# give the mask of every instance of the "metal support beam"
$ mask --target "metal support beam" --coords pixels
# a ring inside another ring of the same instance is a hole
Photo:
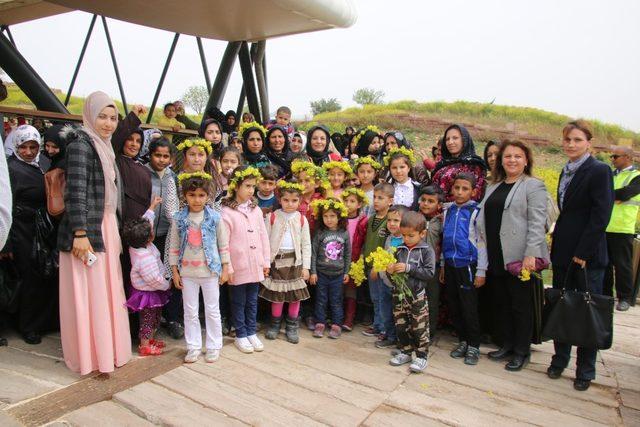
[[[244,83],[244,87],[250,112],[259,120],[262,117],[260,111],[260,107],[258,99],[252,66],[251,54],[249,53],[248,43],[243,41],[238,55],[239,59]]]
[[[16,49],[17,47],[15,41],[9,28],[10,27],[6,25],[2,25],[1,27],[1,31],[7,32],[6,33],[9,38],[9,39]]]
[[[236,111],[237,115],[241,115],[244,108],[244,104],[246,96],[245,84],[243,83],[241,87],[241,89],[239,97],[238,106]],[[257,45],[256,43],[252,43],[251,50],[251,61],[253,65],[253,63],[257,50]],[[260,116],[256,116],[254,120],[260,120]]]
[[[257,45],[256,57],[254,61],[254,65],[258,90],[260,99],[261,109],[262,115],[261,119],[262,123],[267,123],[269,120],[269,105],[268,94],[264,72],[263,62],[264,60],[266,45],[266,40],[260,40]]]
[[[80,55],[73,75],[71,81],[64,103],[65,106],[68,106],[73,89],[88,45],[95,23],[98,15],[94,14],[91,21]]]
[[[171,46],[159,81],[147,118],[146,123],[150,123],[164,82],[167,73],[178,41],[180,34],[176,32]]]
[[[232,72],[236,61],[236,57],[240,51],[241,42],[229,42],[222,57],[213,86],[209,92],[210,94],[205,111],[208,111],[214,107],[219,108],[221,107]]]
[[[199,52],[204,74],[205,82],[208,93],[211,93],[211,84],[209,72],[206,59],[204,52],[202,41],[200,37],[196,37]]]
[[[128,111],[124,92],[116,59],[106,19],[104,16],[101,17],[109,49],[114,69],[115,74],[123,105],[125,115],[128,114]]]
[[[7,74],[20,88],[39,110],[63,113],[68,115],[68,111],[63,104],[53,93],[48,86],[17,50],[15,47],[4,35],[0,34],[0,66]]]

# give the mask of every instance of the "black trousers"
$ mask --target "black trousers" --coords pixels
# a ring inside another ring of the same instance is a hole
[[[492,276],[492,282],[496,289],[497,293],[498,310],[501,321],[503,342],[502,347],[510,349],[516,354],[523,356],[529,355],[534,321],[533,313],[532,282],[531,280],[525,282],[506,272],[503,274]]]
[[[633,259],[633,241],[634,237],[632,234],[616,233],[606,233],[607,246],[609,257],[609,264],[607,268],[603,285],[603,294],[609,296],[613,296],[613,289],[615,283],[616,295],[619,300],[624,300],[630,302],[633,294],[633,267],[632,263]]]
[[[476,271],[476,264],[468,266],[457,268],[445,264],[445,277],[447,297],[451,314],[451,318],[452,322],[460,341],[466,341],[469,346],[479,348],[480,342],[480,330],[478,314],[478,293],[473,284]]]

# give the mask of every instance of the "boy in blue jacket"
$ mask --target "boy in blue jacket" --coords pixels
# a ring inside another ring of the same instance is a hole
[[[445,204],[440,277],[444,281],[453,324],[459,338],[459,344],[449,355],[454,358],[463,358],[466,365],[477,365],[479,358],[480,330],[477,304],[478,300],[477,289],[484,285],[487,266],[487,256],[485,243],[476,231],[476,220],[479,210],[478,203],[472,200],[475,194],[475,177],[467,173],[460,173],[455,176],[451,191],[454,202]]]

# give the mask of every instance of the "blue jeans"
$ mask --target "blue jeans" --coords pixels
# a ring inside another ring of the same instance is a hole
[[[236,338],[242,338],[256,334],[257,301],[258,299],[259,283],[249,283],[240,285],[229,285],[231,292],[231,309],[233,321],[233,325],[236,331]]]
[[[316,323],[326,323],[327,308],[328,307],[333,325],[342,325],[344,313],[343,310],[343,283],[344,275],[330,277],[318,272],[318,281],[316,287],[315,319]]]
[[[576,378],[583,380],[591,380],[595,379],[596,369],[595,367],[597,354],[597,349],[589,348],[577,347],[576,374]],[[555,355],[552,357],[551,366],[562,369],[566,368],[570,360],[571,349],[571,345],[554,341]],[[596,294],[602,294],[605,269],[587,269],[587,279],[586,288],[590,292]],[[578,265],[572,265],[570,272],[571,276],[568,278],[567,289],[585,290],[585,281],[584,274]],[[568,268],[561,266],[553,266],[553,288],[560,289],[563,287]]]
[[[393,316],[392,289],[385,284],[382,279],[379,278],[374,280],[372,279],[369,280],[369,289],[374,308],[374,321],[373,326],[376,331],[385,333],[389,339],[396,340],[397,336]]]

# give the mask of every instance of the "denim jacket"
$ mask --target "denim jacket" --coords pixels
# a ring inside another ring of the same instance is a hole
[[[205,205],[204,218],[201,224],[202,244],[208,268],[215,274],[220,275],[222,270],[221,261],[217,244],[217,236],[216,229],[219,225],[221,218],[220,214],[208,206]],[[189,226],[189,220],[188,218],[189,210],[187,206],[173,215],[178,228],[178,233],[180,241],[180,248],[179,265],[182,265],[182,259],[187,242],[187,234]]]

